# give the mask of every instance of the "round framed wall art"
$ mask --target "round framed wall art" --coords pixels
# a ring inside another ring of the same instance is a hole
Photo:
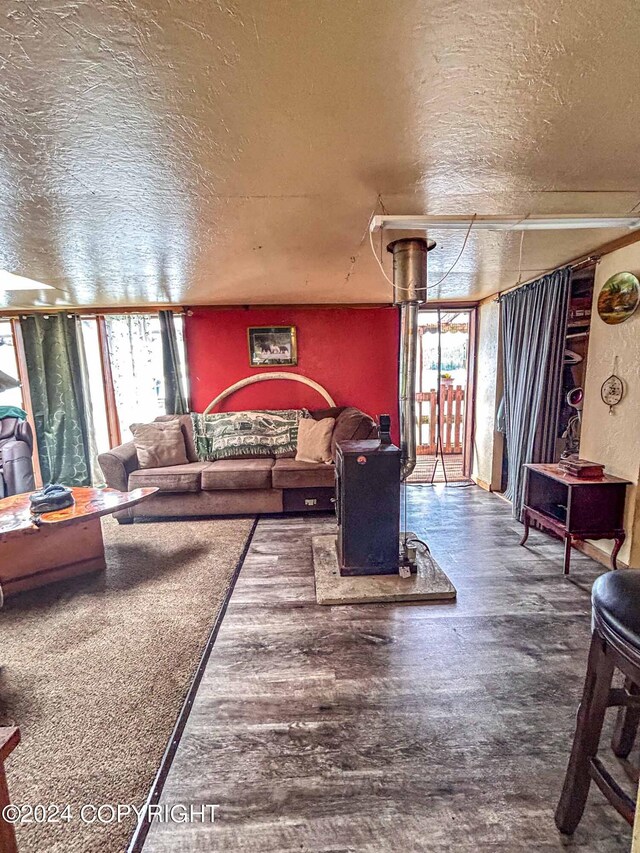
[[[640,282],[636,276],[628,272],[620,272],[610,277],[603,286],[598,297],[597,307],[599,315],[604,322],[611,325],[621,323],[628,319],[636,310],[640,301]]]

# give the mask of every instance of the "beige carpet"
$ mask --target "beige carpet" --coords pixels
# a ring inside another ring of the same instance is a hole
[[[14,718],[21,727],[22,741],[6,764],[13,803],[71,804],[75,816],[71,823],[23,826],[17,830],[20,853],[113,853],[125,850],[136,820],[105,826],[82,824],[76,814],[83,803],[144,803],[211,627],[223,603],[252,526],[251,519],[232,519],[165,522],[119,526],[111,517],[104,522],[108,569],[105,574],[64,582],[10,599],[0,611],[0,721]]]

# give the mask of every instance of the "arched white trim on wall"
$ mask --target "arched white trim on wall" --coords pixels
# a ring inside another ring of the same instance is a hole
[[[302,375],[289,372],[269,372],[250,376],[240,380],[230,386],[213,399],[204,411],[204,415],[210,413],[213,408],[229,396],[239,390],[252,384],[265,381],[274,380],[288,380],[300,382],[313,389],[323,397],[330,407],[334,407],[336,404],[330,394],[318,383]]]

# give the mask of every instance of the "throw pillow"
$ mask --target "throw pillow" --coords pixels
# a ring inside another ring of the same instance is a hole
[[[190,414],[182,414],[180,415],[164,415],[156,417],[155,422],[164,422],[177,421],[181,426],[184,438],[187,458],[189,462],[197,462],[199,461],[195,446],[192,420]]]
[[[145,424],[133,424],[130,428],[132,433],[140,468],[144,469],[179,465],[188,463],[184,438],[180,423],[176,421],[168,421]]]
[[[271,410],[218,413],[205,415],[192,413],[195,440],[198,457],[201,461],[213,461],[218,459],[239,458],[281,457],[294,455],[297,447],[298,422],[307,414],[307,410]]]
[[[367,415],[355,407],[346,407],[338,416],[332,438],[332,454],[335,459],[337,444],[342,441],[374,439],[379,435],[375,421]]]
[[[296,457],[296,461],[331,464],[332,460],[331,447],[331,440],[335,423],[335,418],[327,418],[317,421],[311,418],[302,418],[298,426],[298,441]]]
[[[321,420],[329,417],[335,419],[347,408],[343,406],[341,407],[333,407],[317,410],[310,410],[310,416],[316,420]]]

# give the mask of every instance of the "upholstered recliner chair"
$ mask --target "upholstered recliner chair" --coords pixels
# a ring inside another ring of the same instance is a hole
[[[33,448],[33,436],[29,423],[16,417],[5,417],[0,420],[0,498],[35,490],[32,458]]]

